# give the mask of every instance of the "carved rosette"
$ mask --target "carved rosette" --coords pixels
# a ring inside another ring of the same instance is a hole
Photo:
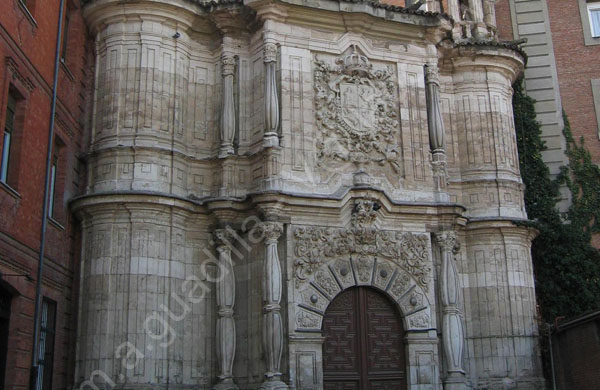
[[[373,163],[383,166],[391,166],[396,173],[402,172],[402,163],[399,148],[399,127],[396,90],[392,69],[374,70],[367,57],[359,54],[355,47],[352,53],[337,60],[335,67],[317,59],[315,63],[314,79],[316,94],[315,100],[317,124],[320,136],[317,142],[319,164],[323,165],[329,161],[351,162],[359,165]]]
[[[213,387],[217,390],[229,390],[238,388],[233,381],[232,369],[235,355],[236,343],[236,339],[235,322],[233,317],[234,313],[235,295],[235,279],[231,255],[232,250],[231,247],[232,237],[229,231],[225,229],[217,229],[214,234],[214,239],[218,255],[220,274],[216,281],[217,294],[216,298],[218,311],[216,339],[217,353],[219,368],[218,383]]]
[[[221,120],[221,145],[219,155],[219,157],[225,157],[234,154],[234,149],[233,145],[234,141],[236,124],[235,119],[234,88],[233,84],[234,82],[235,58],[232,53],[226,52],[221,55],[223,82],[222,109]]]
[[[436,241],[441,250],[442,264],[440,275],[440,286],[442,309],[443,316],[442,321],[442,339],[445,355],[448,374],[446,381],[448,383],[464,382],[464,378],[465,372],[463,368],[464,334],[464,328],[462,311],[459,305],[459,301],[461,286],[454,255],[458,249],[458,245],[455,232],[451,231],[446,231],[435,234]]]
[[[283,326],[280,311],[280,303],[282,295],[282,288],[283,284],[277,246],[278,240],[284,230],[282,224],[274,222],[264,222],[258,227],[259,231],[264,237],[265,253],[263,283],[263,346],[267,362],[267,370],[265,374],[266,379],[260,388],[263,389],[286,389],[287,385],[281,381],[280,362],[283,349]]]
[[[264,44],[263,50],[265,67],[265,80],[266,84],[265,95],[265,131],[263,141],[265,147],[279,146],[278,130],[280,118],[278,97],[276,77],[277,44],[268,42]]]

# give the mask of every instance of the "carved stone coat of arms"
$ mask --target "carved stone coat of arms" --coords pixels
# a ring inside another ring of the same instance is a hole
[[[370,163],[376,163],[383,166],[389,164],[397,174],[401,169],[401,155],[398,145],[398,118],[396,88],[391,69],[374,70],[372,65],[366,57],[357,53],[355,48],[354,52],[336,61],[334,66],[320,60],[315,61],[316,116],[320,137],[317,141],[319,163],[323,164],[325,160],[333,160],[355,163],[360,166]]]

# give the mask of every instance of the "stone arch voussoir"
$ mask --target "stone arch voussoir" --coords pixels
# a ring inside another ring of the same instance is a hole
[[[429,329],[433,328],[431,311],[427,288],[405,269],[394,262],[384,258],[372,256],[350,256],[346,258],[333,259],[322,265],[311,274],[298,289],[295,326],[297,331],[316,331],[321,329],[323,317],[327,308],[336,296],[349,288],[357,286],[369,286],[383,292],[395,302],[401,313],[406,331],[412,331]]]

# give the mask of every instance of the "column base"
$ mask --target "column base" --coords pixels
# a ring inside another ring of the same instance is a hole
[[[288,385],[281,381],[265,381],[259,388],[259,390],[278,390],[289,389]]]
[[[216,384],[213,388],[213,390],[237,390],[239,389],[237,385],[234,384],[236,383],[231,382],[227,383],[223,382],[225,383],[220,383]]]
[[[450,373],[448,377],[444,381],[444,387],[443,385],[444,390],[467,390],[466,378],[464,374],[453,372],[455,373]]]
[[[231,146],[229,147],[222,147],[219,152],[218,157],[219,158],[225,158],[227,157],[235,154],[235,151],[233,147]]]
[[[279,139],[278,134],[273,132],[268,132],[270,133],[265,133],[263,139],[263,146],[264,148],[277,147],[279,146]]]

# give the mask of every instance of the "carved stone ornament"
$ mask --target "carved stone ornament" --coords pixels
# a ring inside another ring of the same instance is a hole
[[[414,316],[409,319],[409,325],[413,328],[426,328],[430,325],[430,320],[429,315],[424,313],[419,315]]]
[[[391,67],[384,70],[374,70],[367,57],[358,54],[355,47],[352,53],[336,61],[336,67],[319,60],[315,61],[314,79],[316,92],[316,116],[320,137],[317,141],[318,157],[320,165],[325,160],[334,160],[355,163],[359,165],[371,163],[382,165],[390,165],[397,173],[401,172],[401,155],[398,148],[397,136],[399,124],[397,108],[396,85],[392,77],[393,73]]]
[[[302,311],[298,314],[297,319],[297,323],[299,327],[304,328],[314,328],[318,329],[319,327],[319,319],[317,316],[308,314],[308,313]]]
[[[262,234],[266,243],[276,243],[283,231],[283,227],[281,223],[271,222],[263,222],[258,226],[257,231]]]
[[[357,258],[376,257],[388,258],[411,274],[423,288],[428,289],[431,270],[431,262],[429,256],[429,242],[427,234],[420,234],[385,231],[374,228],[358,228],[340,229],[313,227],[299,227],[294,230],[295,245],[294,249],[295,257],[294,267],[296,276],[299,281],[305,281],[319,269],[321,265],[330,260],[347,257],[355,255]]]
[[[352,226],[357,228],[362,227],[366,227],[370,226],[374,223],[377,216],[377,211],[380,207],[380,205],[373,201],[363,199],[359,199],[355,201],[354,208],[352,214]]]
[[[223,53],[221,57],[222,67],[222,72],[223,76],[232,75],[234,74],[235,66],[235,57],[230,53]]]
[[[269,42],[265,44],[263,48],[264,60],[265,63],[271,62],[275,62],[277,59],[277,45],[274,43]]]
[[[456,233],[452,231],[443,231],[445,232],[436,233],[435,236],[436,241],[439,245],[439,246],[445,250],[453,251],[460,249],[460,245],[457,240]]]

